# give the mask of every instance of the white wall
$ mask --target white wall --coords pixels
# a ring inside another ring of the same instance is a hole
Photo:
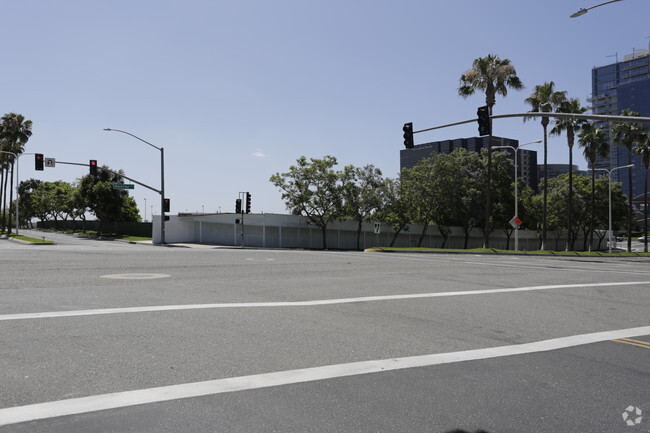
[[[309,223],[306,217],[301,216],[274,214],[249,214],[244,216],[244,245],[252,247],[279,248],[310,248],[319,249],[323,247],[321,229]],[[166,243],[199,243],[237,246],[242,244],[242,225],[234,222],[242,218],[239,214],[221,213],[223,214],[185,214],[170,216],[170,220],[166,222]],[[357,223],[349,220],[338,220],[328,225],[327,238],[327,247],[333,249],[356,249],[356,237]],[[374,222],[365,222],[362,227],[360,245],[361,249],[379,246],[389,246],[394,234],[387,224],[381,223],[380,234],[374,234]],[[395,247],[416,247],[422,230],[421,225],[410,225],[408,230],[401,232],[394,244]],[[537,232],[521,230],[519,234],[519,250],[538,250],[540,246],[539,236]],[[506,234],[499,229],[490,235],[490,247],[500,249],[514,249],[514,232],[511,236],[508,246]],[[441,248],[443,239],[436,226],[430,226],[422,243],[423,247]],[[464,249],[464,234],[461,228],[454,227],[445,248]],[[565,249],[565,233],[558,238],[554,232],[548,232],[548,249],[561,251]],[[471,232],[467,248],[482,248],[483,240],[482,231],[477,228]],[[153,243],[160,243],[160,216],[154,216]],[[583,243],[579,238],[575,248],[580,248]]]

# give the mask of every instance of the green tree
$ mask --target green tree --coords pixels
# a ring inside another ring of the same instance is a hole
[[[487,225],[483,224],[484,218],[482,211],[486,194],[486,170],[490,156],[485,149],[481,155],[474,152],[469,152],[464,149],[456,149],[451,155],[453,162],[447,177],[440,179],[438,192],[441,200],[447,197],[453,200],[447,206],[452,215],[449,224],[460,226],[464,233],[464,249],[468,248],[469,237],[474,228],[478,226],[487,227],[491,231],[492,225],[489,221]],[[499,209],[500,199],[499,188],[495,186],[500,184],[500,155],[492,156],[492,187],[495,199],[490,210],[492,214]],[[444,185],[446,181],[450,184],[446,189]]]
[[[461,75],[458,93],[461,97],[466,98],[472,95],[478,90],[483,91],[486,97],[486,104],[489,108],[490,117],[493,113],[493,107],[496,102],[496,94],[506,97],[509,89],[520,90],[524,88],[520,78],[516,75],[516,70],[509,59],[502,59],[497,55],[490,54],[485,57],[475,59],[471,68]],[[485,203],[485,224],[489,222],[489,216],[491,212],[491,172],[492,168],[491,159],[491,152],[488,153],[487,176],[487,193]],[[486,225],[484,233],[484,247],[489,248],[489,229]],[[488,149],[491,150],[492,138],[492,134],[490,133],[488,144]]]
[[[637,144],[635,152],[641,156],[642,163],[645,169],[644,174],[644,238],[647,239],[648,235],[648,173],[650,169],[650,132],[646,132]],[[648,242],[644,241],[644,252],[648,252]]]
[[[407,190],[404,186],[401,175],[396,179],[386,178],[382,187],[382,191],[380,195],[382,199],[382,204],[379,209],[376,216],[379,220],[388,224],[395,233],[391,241],[389,247],[393,246],[397,238],[402,231],[408,231],[411,220],[412,208],[413,204]]]
[[[277,173],[270,178],[271,182],[282,191],[282,197],[288,210],[295,215],[305,215],[309,221],[321,229],[322,233],[323,249],[327,249],[327,226],[334,220],[343,216],[343,199],[341,179],[341,174],[333,169],[337,164],[336,158],[332,156],[325,156],[321,159],[310,158],[310,162],[302,155],[295,165],[290,166],[289,171],[285,173]]]
[[[574,249],[574,242],[572,222],[573,212],[573,148],[575,141],[575,135],[586,122],[586,120],[562,119],[556,119],[553,127],[550,132],[551,135],[559,135],[564,132],[566,132],[568,148],[569,148],[569,190],[567,209],[567,251]],[[561,102],[557,110],[558,113],[581,114],[587,111],[587,108],[583,107],[578,99],[574,98],[570,98]]]
[[[509,222],[514,217],[514,165],[511,154],[505,151],[501,151],[493,154],[493,177],[492,188],[494,196],[494,208],[491,217],[489,227],[493,230],[497,228],[502,230],[507,236],[507,243],[506,248],[509,250],[510,238],[514,230]],[[484,166],[486,159],[485,152],[483,152],[483,156]]]
[[[383,190],[384,179],[380,170],[372,165],[367,165],[362,168],[349,165],[344,168],[341,179],[343,188],[344,209],[345,215],[353,219],[357,222],[357,226],[356,249],[360,250],[360,239],[363,222],[370,220],[374,213],[378,210],[382,203],[382,199],[381,195]]]
[[[36,179],[30,179],[25,181],[21,181],[18,188],[18,194],[20,198],[19,205],[19,213],[20,219],[19,223],[21,226],[28,227],[34,217],[36,217],[34,200],[33,196],[36,190],[40,187],[41,181]]]
[[[614,142],[618,145],[624,147],[628,150],[628,164],[632,164],[633,149],[636,143],[642,140],[645,133],[645,128],[641,123],[635,122],[614,122],[612,126],[612,134]],[[629,189],[628,194],[628,222],[627,226],[628,252],[631,252],[631,237],[633,214],[632,202],[634,196],[633,191],[632,172],[632,168],[627,168]],[[625,108],[620,115],[625,116],[632,116],[637,117],[641,114]]]
[[[408,191],[409,200],[412,205],[412,222],[423,226],[422,231],[418,239],[418,247],[422,245],[423,240],[428,230],[429,225],[433,223],[434,219],[436,193],[434,184],[435,182],[435,164],[436,158],[440,155],[434,155],[418,162],[414,167],[402,170],[401,177],[404,188]]]
[[[595,165],[598,158],[605,158],[609,153],[605,132],[602,128],[595,127],[593,123],[588,123],[584,125],[579,133],[579,144],[583,149],[583,153],[585,158],[589,163],[591,170],[592,187],[591,192],[591,204],[589,238],[590,236],[589,249],[591,250],[593,243],[593,237],[595,224],[596,196],[595,192],[596,180],[596,176]]]
[[[114,172],[106,166],[102,166],[98,171],[98,178],[88,175],[80,179],[78,185],[80,197],[72,197],[73,201],[81,200],[96,217],[101,222],[139,222],[140,218],[135,200],[129,196],[127,191],[114,189],[112,183],[123,183],[123,171]]]
[[[542,113],[547,112],[552,112],[558,109],[560,105],[566,98],[566,92],[560,91],[556,91],[554,82],[550,81],[540,85],[536,85],[533,92],[529,97],[524,101],[531,106],[530,112]],[[547,179],[547,130],[549,123],[549,117],[541,117],[541,123],[543,130],[544,150],[543,173],[543,196],[542,219],[542,249],[546,249],[546,224],[548,196]],[[534,117],[524,117],[524,122],[531,119]]]
[[[25,119],[23,115],[14,113],[7,113],[0,120],[0,149],[18,155],[22,154],[24,150],[24,146],[32,135],[32,121]],[[8,225],[5,225],[7,176],[10,180],[10,197],[9,199],[10,205],[13,201],[13,174],[15,161],[13,155],[7,154],[1,154],[9,165],[3,170],[4,188],[4,194],[0,193],[3,198],[3,202],[2,227],[8,227],[8,232],[11,233],[11,224],[12,218],[9,218]]]

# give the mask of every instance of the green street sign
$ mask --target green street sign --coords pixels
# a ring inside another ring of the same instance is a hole
[[[125,184],[113,183],[112,186],[116,189],[134,189],[134,184]]]

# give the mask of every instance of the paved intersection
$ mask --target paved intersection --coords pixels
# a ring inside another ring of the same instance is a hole
[[[5,425],[0,431],[419,431],[442,432],[458,428],[492,431],[630,431],[621,415],[630,404],[650,413],[649,350],[642,342],[650,341],[650,275],[647,258],[586,259],[404,254],[368,254],[345,252],[191,249],[154,247],[83,240],[50,247],[23,246],[1,241],[0,340],[4,349],[0,361],[0,424],[26,407],[26,412],[43,415],[43,419]],[[97,402],[116,392],[117,408],[98,410]],[[514,348],[538,349],[549,341],[569,344],[503,356]],[[169,400],[143,397],[157,391],[171,392]],[[634,431],[650,431],[644,418]],[[54,317],[39,317],[36,313],[54,313]],[[63,315],[84,310],[84,316]],[[29,406],[46,402],[46,408]]]

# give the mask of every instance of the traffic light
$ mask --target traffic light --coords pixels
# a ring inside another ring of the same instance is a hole
[[[235,209],[235,213],[240,214],[241,212],[241,199],[237,198],[239,199],[236,199]]]
[[[413,131],[413,124],[411,123],[405,123],[403,127],[404,146],[407,148],[413,148],[414,146]]]
[[[246,195],[246,214],[249,214],[251,210],[251,194],[247,192]]]
[[[35,155],[35,170],[39,171],[43,171],[44,169],[44,158],[43,154],[38,153],[36,154]]]
[[[96,178],[97,178],[98,174],[97,160],[91,160],[89,161],[90,175],[92,176]]]
[[[488,106],[483,106],[478,108],[477,112],[478,120],[478,130],[480,136],[491,135],[492,132],[491,127],[491,121],[489,113],[489,109]]]
[[[164,201],[164,206],[163,211],[166,212],[170,212],[170,200],[169,198],[165,198]]]

